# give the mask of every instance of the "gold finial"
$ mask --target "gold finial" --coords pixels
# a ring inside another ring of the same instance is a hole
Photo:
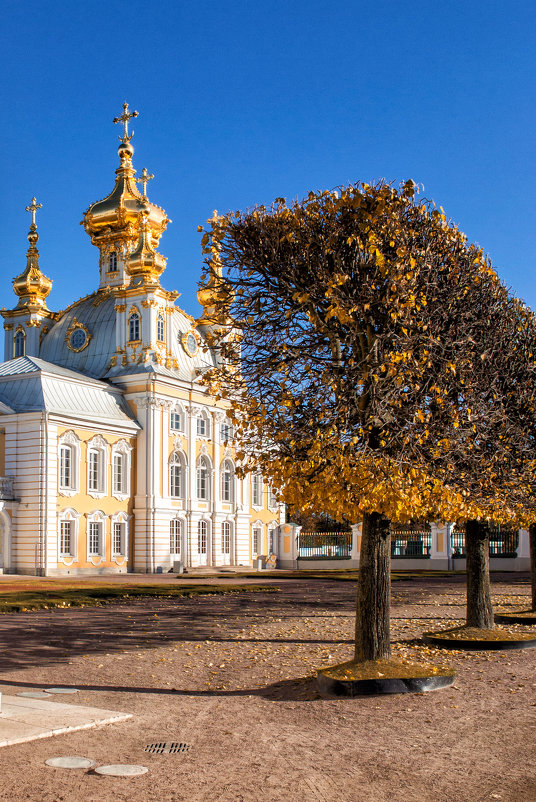
[[[113,120],[114,124],[119,123],[124,123],[124,137],[119,136],[120,141],[125,142],[130,142],[134,134],[133,130],[129,137],[128,132],[128,124],[129,120],[138,116],[138,111],[129,112],[128,108],[128,104],[126,101],[123,105],[123,114]]]
[[[144,167],[141,174],[140,178],[135,179],[137,183],[141,183],[143,186],[143,198],[147,198],[146,186],[148,182],[154,178],[154,174],[149,174],[146,168]]]
[[[31,223],[32,228],[36,228],[36,222],[35,217],[37,210],[42,208],[42,204],[36,202],[36,197],[33,197],[31,205],[25,207],[25,211],[32,213],[32,225]]]

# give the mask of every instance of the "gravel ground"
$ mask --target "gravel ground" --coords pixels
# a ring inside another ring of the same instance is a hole
[[[536,650],[497,652],[447,652],[422,645],[416,640],[423,632],[460,623],[464,616],[464,577],[422,577],[393,582],[393,653],[455,666],[458,674],[453,688],[430,693],[329,700],[318,697],[313,676],[318,667],[351,659],[355,584],[349,581],[309,580],[262,581],[279,585],[280,592],[115,603],[105,607],[48,610],[0,616],[0,631],[4,646],[0,660],[0,690],[7,694],[57,685],[78,687],[78,695],[54,699],[129,712],[135,717],[125,722],[1,749],[0,800],[42,802],[128,800],[134,802],[185,800],[191,802],[308,800],[365,802],[469,802],[492,799],[518,802],[536,800],[535,735],[536,679],[534,673]],[[140,777],[124,779],[46,767],[45,759],[61,755],[88,756],[99,764],[124,762],[146,765],[150,773]],[[495,575],[492,589],[497,611],[528,607],[529,587],[526,576]],[[148,744],[174,741],[186,743],[191,748],[183,754],[155,755],[143,751]]]

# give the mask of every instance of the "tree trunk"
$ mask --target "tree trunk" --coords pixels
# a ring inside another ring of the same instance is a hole
[[[491,598],[489,571],[489,529],[487,523],[475,520],[469,520],[466,524],[466,541],[465,548],[466,554],[467,596],[466,623],[468,627],[474,627],[482,629],[489,629],[494,627],[494,619]]]
[[[531,562],[531,579],[532,601],[531,609],[536,612],[536,523],[532,523],[529,528],[529,538]]]
[[[390,523],[382,514],[370,513],[363,516],[360,556],[359,583],[357,594],[355,658],[358,661],[374,660],[391,657],[390,639],[390,576],[391,546]]]

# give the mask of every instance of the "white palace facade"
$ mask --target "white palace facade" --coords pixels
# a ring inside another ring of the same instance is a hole
[[[206,342],[208,315],[196,321],[175,304],[179,293],[166,291],[159,282],[167,261],[156,249],[169,221],[164,210],[147,199],[147,171],[136,179],[128,124],[131,116],[125,103],[123,114],[114,121],[124,126],[114,187],[107,197],[89,206],[82,223],[98,252],[99,285],[94,292],[59,312],[49,311],[46,301],[53,283],[40,271],[36,214],[40,206],[33,198],[26,269],[12,282],[19,303],[12,309],[2,309],[5,333],[4,362],[0,364],[0,568],[5,573],[48,575],[170,571],[179,560],[186,566],[247,565],[275,550],[275,532],[285,513],[261,475],[252,473],[241,479],[235,475],[233,428],[222,402],[215,402],[199,379],[219,358]]]

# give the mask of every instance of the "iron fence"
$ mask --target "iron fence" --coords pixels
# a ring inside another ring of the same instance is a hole
[[[517,550],[519,542],[519,534],[518,530],[508,526],[491,525],[489,537],[489,554],[490,558],[498,557],[503,558],[515,558],[517,555]],[[451,540],[452,556],[454,559],[461,558],[465,558],[465,525],[456,525],[455,529],[451,533]]]
[[[319,560],[350,559],[352,546],[352,532],[300,532],[297,536],[297,541],[298,559],[305,560]]]
[[[391,525],[391,557],[398,559],[429,559],[431,551],[431,531],[429,525],[426,524],[422,525]]]

